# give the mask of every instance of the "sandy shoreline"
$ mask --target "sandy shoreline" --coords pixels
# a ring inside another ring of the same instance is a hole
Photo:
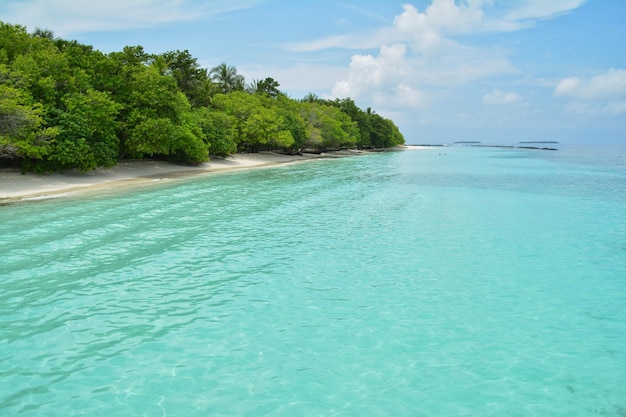
[[[0,203],[9,203],[22,200],[29,200],[51,198],[98,188],[113,187],[125,184],[145,184],[151,181],[188,176],[272,166],[280,164],[293,163],[323,158],[348,156],[366,153],[359,151],[341,151],[325,154],[284,155],[273,153],[240,154],[224,159],[215,159],[197,166],[184,166],[161,161],[141,160],[134,160],[122,161],[110,169],[99,169],[86,174],[82,174],[74,171],[62,173],[55,173],[42,175],[33,173],[20,174],[19,170],[7,169],[0,170]]]

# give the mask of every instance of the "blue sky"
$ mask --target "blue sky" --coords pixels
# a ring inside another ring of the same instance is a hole
[[[385,0],[321,0],[311,1],[273,0],[0,0],[0,20],[53,31],[56,36],[89,44],[104,52],[119,51],[126,45],[141,45],[150,53],[187,49],[208,69],[222,62],[235,66],[247,81],[273,76],[289,96],[299,99],[310,91],[324,98],[351,97],[362,108],[369,107],[396,122],[409,143],[445,143],[460,140],[477,140],[486,143],[515,143],[528,140],[557,140],[563,142],[626,142],[626,0],[419,0],[400,2]]]

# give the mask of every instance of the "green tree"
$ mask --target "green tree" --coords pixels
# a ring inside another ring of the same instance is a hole
[[[51,30],[39,28],[38,27],[33,31],[32,36],[35,37],[46,38],[50,40],[54,40],[55,38],[53,33]]]
[[[291,148],[297,152],[302,152],[308,135],[308,130],[307,123],[302,116],[300,110],[300,103],[281,94],[276,99],[271,101],[277,114],[283,122],[283,127],[290,132],[293,140]]]
[[[203,132],[205,141],[209,146],[210,154],[215,156],[224,157],[235,154],[237,150],[236,133],[234,127],[234,121],[232,117],[223,112],[212,110],[206,107],[201,107],[194,111],[197,122]]]
[[[392,121],[370,111],[369,114],[372,128],[371,135],[371,143],[373,147],[380,148],[386,148],[400,145],[404,143],[404,139],[398,128]]]
[[[36,105],[20,91],[12,87],[0,83],[0,161],[9,164],[21,164],[26,160],[41,159],[50,153],[53,141],[57,133],[56,129],[46,128],[43,124],[43,120],[41,116],[41,106]]]
[[[245,78],[237,73],[237,69],[233,66],[228,66],[225,62],[211,69],[210,74],[211,79],[218,85],[220,92],[225,93],[236,91],[244,91],[245,87]]]
[[[74,41],[68,41],[61,39],[56,39],[54,43],[58,49],[66,59],[71,76],[69,90],[71,92],[83,92],[90,88],[100,91],[106,91],[107,84],[106,80],[115,76],[106,64],[108,60],[106,56],[89,45],[84,45]]]
[[[112,101],[107,93],[97,91],[90,89],[83,93],[68,94],[63,100],[64,110],[59,117],[59,133],[56,139],[55,152],[51,155],[51,160],[57,162],[60,169],[68,169],[75,168],[85,173],[98,167],[110,167],[116,165],[118,158],[119,141],[117,134],[117,122],[116,117],[121,105]]]
[[[359,138],[359,134],[358,125],[344,113],[339,108],[318,102],[307,102],[301,103],[301,116],[309,123],[308,136],[304,146],[322,149],[338,149],[344,147],[351,147],[355,145]]]
[[[173,77],[163,76],[154,67],[144,67],[144,70],[135,74],[132,80],[130,96],[126,104],[131,110],[127,117],[123,122],[125,133],[122,145],[123,153],[133,157],[156,156],[154,155],[168,156],[177,162],[196,164],[208,159],[208,145],[204,142],[201,129],[192,114],[191,106],[185,95],[179,90]]]
[[[234,92],[229,94],[220,94],[215,97],[214,102],[215,108],[226,113],[233,118],[237,141],[239,151],[249,152],[270,149],[287,148],[293,145],[294,141],[290,131],[286,128],[284,119],[272,107],[268,107],[262,97],[241,92]]]
[[[263,80],[258,79],[253,81],[247,89],[249,93],[255,94],[266,95],[270,97],[276,97],[282,94],[278,88],[280,84],[272,78],[268,77]]]
[[[311,92],[310,92],[308,93],[307,93],[301,101],[301,102],[312,103],[320,102],[321,100],[317,95]]]
[[[365,112],[358,107],[353,100],[349,98],[341,99],[335,100],[342,112],[349,116],[353,121],[357,123],[359,130],[359,138],[356,144],[359,148],[371,148],[371,134],[372,128],[370,119]]]
[[[26,53],[15,55],[14,60],[10,65],[14,86],[29,92],[35,102],[43,103],[46,111],[50,108],[55,108],[59,106],[61,97],[70,91],[73,85],[72,80],[72,72],[66,58],[49,38],[30,37],[30,50]]]
[[[28,54],[31,49],[32,41],[31,37],[27,32],[25,27],[20,25],[14,25],[0,22],[0,64],[11,64],[17,56]]]
[[[209,76],[208,77],[207,71],[203,69],[204,73],[200,78],[199,84],[194,92],[190,98],[190,101],[194,107],[198,108],[201,107],[207,107],[211,105],[213,101],[214,96],[219,93],[219,88],[217,84],[213,82]]]
[[[37,29],[30,35],[23,26],[0,23],[0,163],[43,171],[76,168],[82,171],[111,166],[121,157],[156,157],[195,165],[207,159],[209,154],[224,156],[240,151],[280,150],[298,152],[304,148],[335,149],[346,147],[387,147],[405,142],[394,122],[369,111],[361,111],[351,99],[325,100],[310,92],[302,101],[292,100],[279,91],[279,82],[270,77],[252,82],[245,93],[245,78],[233,67],[222,63],[209,71],[199,66],[196,59],[187,50],[148,55],[141,46],[126,46],[122,51],[105,54],[77,41],[55,38],[52,31]]]
[[[171,75],[170,62],[168,58],[165,54],[159,54],[161,55],[156,55],[151,58],[149,62],[149,66],[155,68],[159,74],[164,75]]]
[[[103,62],[98,67],[103,77],[97,85],[101,91],[106,91],[110,92],[113,99],[126,107],[120,115],[124,116],[131,112],[131,106],[126,105],[132,100],[131,96],[137,84],[137,77],[146,70],[146,66],[149,60],[149,55],[145,53],[142,46],[125,46],[122,52],[115,52],[108,54],[107,59]]]
[[[188,50],[182,51],[173,51],[152,57],[150,65],[158,69],[161,75],[170,75],[175,79],[180,90],[185,94],[192,105],[196,107],[209,104],[212,97],[217,91],[211,80],[207,71],[198,65],[196,58],[192,57]]]

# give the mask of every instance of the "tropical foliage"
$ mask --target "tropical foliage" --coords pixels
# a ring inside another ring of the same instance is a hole
[[[222,63],[211,69],[202,68],[188,51],[171,51],[156,55],[146,53],[141,46],[127,46],[122,51],[105,54],[79,42],[55,38],[51,31],[38,29],[30,35],[23,26],[0,23],[0,166],[18,166],[25,170],[47,171],[75,169],[85,172],[100,167],[111,167],[124,158],[157,158],[188,164],[197,164],[207,160],[210,155],[225,156],[240,152],[274,150],[291,153],[351,147],[368,148],[383,148],[405,143],[395,123],[369,110],[361,110],[351,99],[323,100],[311,93],[301,100],[291,99],[279,90],[280,84],[272,78],[253,80],[248,86],[235,67]]]

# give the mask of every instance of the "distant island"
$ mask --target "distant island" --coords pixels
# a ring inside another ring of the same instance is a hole
[[[528,149],[551,150],[559,150],[554,147],[550,147],[534,146],[532,145],[551,144],[557,144],[560,142],[554,141],[521,141],[518,146],[511,145],[495,144],[484,144],[480,141],[455,141],[450,144],[430,144],[426,143],[424,144],[416,145],[414,146],[433,147],[444,147],[453,146],[466,147],[497,148],[509,148]]]
[[[559,142],[557,141],[521,141],[518,143],[523,144],[559,144]]]
[[[300,100],[292,99],[279,90],[280,84],[271,77],[246,82],[235,67],[223,63],[209,70],[200,66],[187,50],[149,54],[140,46],[127,46],[122,51],[106,54],[73,40],[57,39],[51,31],[39,29],[29,34],[24,26],[0,23],[0,167],[17,167],[24,171],[49,172],[75,169],[82,172],[115,166],[120,160],[149,158],[191,165],[201,164],[213,156],[223,157],[242,152],[276,151],[289,154],[351,148],[364,149],[382,149],[404,144],[404,138],[395,124],[369,108],[361,110],[351,98],[327,100],[310,93]]]
[[[558,149],[552,146],[551,147],[541,146],[536,146],[539,145],[556,145],[560,143],[557,141],[520,141],[519,144],[518,148],[527,149],[551,150],[558,150]]]

